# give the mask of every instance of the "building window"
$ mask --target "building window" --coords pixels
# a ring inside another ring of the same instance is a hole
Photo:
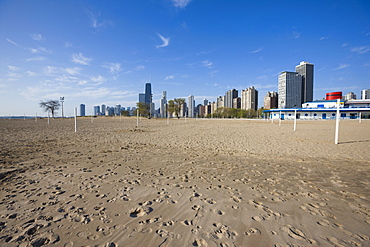
[[[288,115],[291,116],[291,114]]]
[[[317,115],[315,112],[314,116],[316,117]]]
[[[308,115],[306,112],[305,116],[307,117]]]
[[[335,114],[335,113],[333,113],[332,115],[334,118]]]

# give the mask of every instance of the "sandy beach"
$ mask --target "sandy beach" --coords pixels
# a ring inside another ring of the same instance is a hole
[[[0,246],[107,246],[349,246],[370,246],[370,121],[346,120],[340,122],[339,145],[334,145],[335,121],[298,121],[297,131],[293,132],[293,121],[273,122],[260,120],[186,119],[171,119],[168,125],[165,119],[142,119],[136,128],[136,118],[103,118],[78,118],[78,132],[74,132],[74,119],[51,119],[48,126],[47,119],[31,120],[0,120],[1,139],[0,174],[1,181],[0,200]]]

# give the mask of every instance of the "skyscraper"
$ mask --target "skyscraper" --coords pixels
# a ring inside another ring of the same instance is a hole
[[[313,101],[313,90],[314,70],[314,65],[304,61],[303,60],[300,64],[296,66],[296,72],[300,75],[302,76],[302,90],[301,95],[302,93],[301,100],[301,104],[306,102],[310,102]]]
[[[277,92],[271,91],[272,92],[267,92],[267,93],[264,99],[264,109],[273,109],[278,107],[278,96]]]
[[[361,92],[361,98],[362,100],[369,99],[370,99],[370,89],[363,89]]]
[[[189,117],[193,118],[195,115],[195,104],[194,97],[195,96],[191,95],[189,96],[188,97],[188,117]]]
[[[85,104],[80,104],[80,116],[85,116]]]
[[[227,91],[225,95],[224,103],[224,107],[232,108],[233,106],[233,99],[238,97],[238,91],[236,89],[232,89],[228,91]]]
[[[152,96],[151,83],[146,83],[145,88],[145,103],[149,105],[150,106],[152,102]]]
[[[139,102],[141,103],[145,103],[145,94],[143,93],[139,93]]]
[[[101,109],[101,115],[106,115],[106,105],[104,104],[102,104]]]
[[[203,105],[206,106],[208,105],[208,100],[206,99],[203,100]]]
[[[290,72],[284,71],[279,75],[278,80],[279,80],[278,87],[278,95],[279,93],[278,102],[278,108],[297,108],[301,106],[302,104],[302,76],[296,72]]]
[[[94,106],[94,115],[96,116],[100,115],[100,106]]]
[[[258,108],[258,92],[253,86],[242,91],[241,96],[241,109],[248,110],[248,109],[252,109],[257,110]]]
[[[166,91],[163,91],[162,94],[162,98],[160,100],[160,117],[165,118],[167,117],[167,104],[166,95]]]

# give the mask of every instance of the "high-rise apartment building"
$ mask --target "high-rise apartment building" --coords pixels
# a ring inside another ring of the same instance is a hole
[[[217,99],[216,107],[219,108],[225,107],[225,96],[219,96]]]
[[[233,100],[233,108],[238,109],[242,108],[241,107],[241,98],[239,97],[235,98]]]
[[[362,100],[369,99],[370,99],[370,89],[363,89],[361,92],[361,98]]]
[[[206,106],[208,105],[208,100],[206,99],[203,100],[203,105]]]
[[[242,91],[241,96],[241,109],[248,110],[248,109],[252,109],[257,110],[258,108],[258,92],[253,86]]]
[[[188,98],[188,114],[187,116],[191,118],[193,118],[195,115],[195,102],[194,97],[193,95],[189,95]]]
[[[114,109],[114,113],[117,117],[118,116],[121,114],[121,105],[117,104]]]
[[[296,72],[290,72],[284,71],[279,75],[278,80],[279,80],[278,87],[278,108],[296,108],[301,106],[302,104],[302,75]]]
[[[352,92],[347,93],[344,97],[345,102],[346,101],[351,100],[355,100],[356,99],[356,95]]]
[[[298,65],[296,67],[296,72],[302,76],[302,89],[301,104],[307,102],[312,102],[313,100],[313,91],[314,71],[314,65],[310,63],[303,61]]]
[[[96,116],[100,115],[100,106],[94,106],[94,115]]]
[[[167,117],[167,106],[166,91],[163,91],[162,94],[162,98],[160,100],[160,117],[165,118]]]
[[[233,99],[238,97],[238,91],[236,89],[232,89],[228,91],[227,91],[225,95],[224,103],[224,107],[233,108]]]
[[[101,115],[106,115],[106,105],[104,104],[102,104],[101,109]]]
[[[145,103],[145,94],[143,93],[139,93],[139,102],[141,103]]]
[[[278,108],[278,93],[273,91],[269,92],[267,92],[266,96],[264,98],[264,109],[271,109]]]
[[[85,104],[80,104],[80,116],[85,116]]]

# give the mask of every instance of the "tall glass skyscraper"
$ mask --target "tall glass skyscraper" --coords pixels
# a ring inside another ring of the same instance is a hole
[[[80,104],[80,116],[85,116],[85,104]]]
[[[192,95],[188,96],[188,117],[193,118],[195,115],[195,104],[194,97],[195,96]]]
[[[151,83],[146,83],[145,88],[145,103],[149,105],[150,106],[152,102],[152,96]]]
[[[302,76],[302,89],[301,104],[307,102],[312,102],[313,100],[313,90],[314,70],[314,65],[310,63],[302,61],[299,65],[296,66],[296,72]]]
[[[290,72],[284,71],[279,75],[278,80],[279,78],[278,91],[278,108],[297,108],[301,107],[302,101],[302,76],[299,74],[295,72]]]

